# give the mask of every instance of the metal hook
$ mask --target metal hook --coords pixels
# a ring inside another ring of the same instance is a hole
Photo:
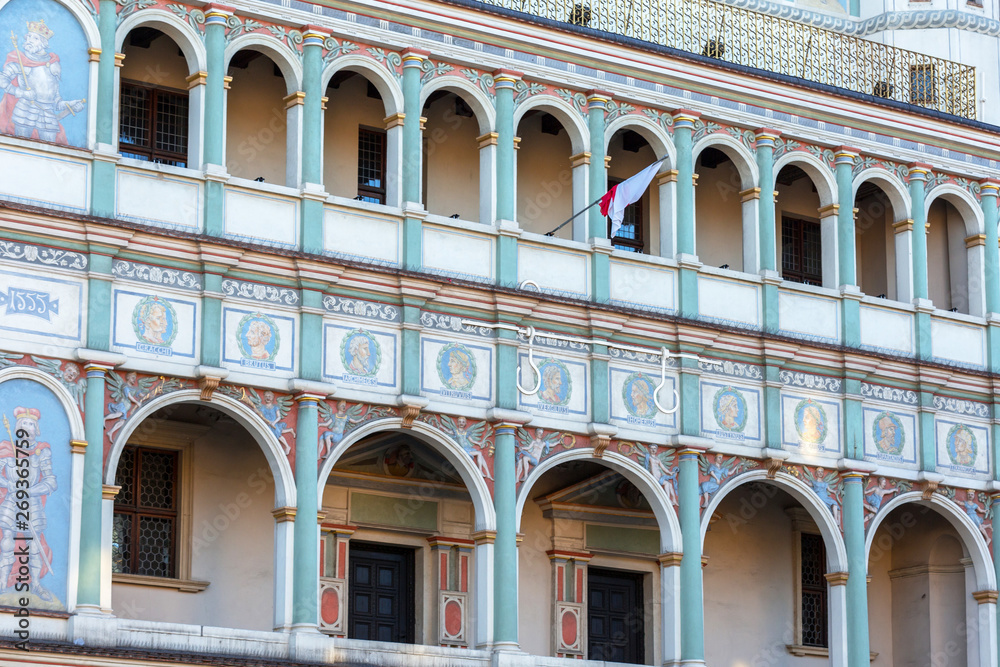
[[[517,388],[523,395],[530,396],[535,394],[540,390],[542,379],[538,366],[534,363],[533,356],[533,346],[535,334],[535,330],[533,326],[528,326],[527,330],[528,338],[528,363],[537,378],[536,386],[530,391],[521,386],[520,381],[520,370],[519,368],[518,377],[516,383]]]
[[[540,288],[537,282],[533,280],[529,279],[525,279],[519,284],[518,289],[525,290],[529,285],[534,287],[536,292],[540,292]]]
[[[679,407],[679,395],[677,391],[673,389],[674,399],[674,408],[668,410],[661,405],[658,399],[658,393],[664,386],[667,380],[666,373],[667,363],[670,353],[665,347],[661,347],[661,381],[654,390],[653,397],[654,402],[658,410],[665,414],[672,414],[678,411]]]

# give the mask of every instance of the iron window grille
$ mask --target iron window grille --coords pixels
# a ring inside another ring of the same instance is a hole
[[[358,197],[363,201],[380,204],[384,204],[386,199],[385,177],[386,173],[386,131],[362,127],[359,130],[358,153]]]
[[[782,222],[782,279],[812,285],[822,285],[822,255],[821,228],[819,223],[805,220],[783,217]]]
[[[187,92],[150,86],[130,81],[122,81],[120,93],[119,135],[120,152],[124,157],[181,167],[187,167],[189,100]]]
[[[170,578],[176,578],[179,471],[179,452],[128,445],[123,449],[118,465],[117,478],[121,487],[115,499],[112,533],[112,571],[118,573]]]
[[[826,553],[822,535],[802,533],[801,538],[801,617],[802,645],[828,648],[828,637],[827,633],[828,617],[827,582],[825,576]]]
[[[910,93],[911,103],[924,105],[935,104],[937,101],[936,86],[936,73],[934,64],[919,64],[910,67]]]
[[[621,227],[615,236],[611,239],[611,222],[609,218],[607,232],[614,248],[631,252],[642,253],[644,249],[642,207],[645,197],[645,193],[641,199],[625,208]],[[609,189],[622,181],[609,180]]]

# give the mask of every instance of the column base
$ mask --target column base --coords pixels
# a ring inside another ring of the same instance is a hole
[[[103,611],[97,605],[78,605],[73,616],[68,619],[68,635],[72,643],[84,646],[117,647],[117,639],[119,619],[114,616]]]
[[[536,658],[528,654],[521,650],[518,643],[514,642],[495,642],[492,648],[491,663],[491,667],[533,667],[535,663]]]
[[[292,626],[292,631],[289,636],[288,643],[290,659],[302,662],[324,662],[329,659],[326,654],[330,646],[328,637],[320,632],[316,626],[311,624],[298,624]]]

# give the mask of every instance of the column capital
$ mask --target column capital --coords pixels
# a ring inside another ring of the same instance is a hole
[[[117,495],[120,491],[122,487],[119,485],[113,485],[103,484],[102,487],[102,499],[107,500],[114,500]]]
[[[965,244],[967,249],[979,246],[986,246],[986,234],[976,234],[965,238]]]
[[[892,227],[895,234],[898,234],[906,232],[912,231],[914,226],[914,221],[911,217],[907,219],[903,220],[893,223]]]
[[[271,511],[272,515],[277,523],[289,522],[293,522],[297,513],[297,508],[292,506],[285,506],[276,508]]]
[[[677,109],[671,113],[674,123],[674,129],[693,129],[695,122],[702,116],[701,112],[685,109]]]
[[[116,366],[123,364],[127,361],[127,357],[121,354],[98,350],[94,350],[83,348],[76,349],[76,358],[84,363],[85,369],[92,367],[104,370],[110,370]]]
[[[593,558],[594,554],[587,552],[578,552],[556,549],[545,551],[550,560],[571,560],[587,562]]]
[[[497,429],[504,428],[510,428],[514,429],[528,423],[532,420],[533,415],[527,412],[498,408],[489,409],[486,416],[488,421],[492,422]]]
[[[207,85],[208,71],[198,71],[186,77],[185,80],[187,84],[187,90],[191,90],[199,86]]]
[[[606,110],[608,102],[613,98],[613,94],[602,90],[594,89],[586,92],[586,97],[588,105],[588,111],[596,109]]]
[[[658,560],[662,568],[674,567],[678,567],[681,565],[683,554],[680,552],[665,552],[657,557]]]
[[[494,71],[492,74],[496,88],[509,88],[514,86],[516,82],[522,79],[524,73],[514,70],[501,68]]]
[[[332,31],[324,27],[313,24],[306,24],[300,28],[303,38],[302,46],[318,46],[322,47],[326,39],[332,35]]]
[[[586,151],[570,156],[569,160],[571,164],[571,168],[575,168],[579,166],[586,165],[590,165],[591,153]]]
[[[782,135],[781,131],[771,128],[764,127],[754,130],[754,134],[756,142],[756,147],[761,148],[773,148],[777,139]]]
[[[848,146],[839,146],[833,149],[834,153],[834,165],[848,164],[853,165],[854,161],[860,154],[860,150],[856,148]]]
[[[980,181],[979,180],[980,190],[980,197],[997,197],[1000,192],[1000,180],[992,178],[986,178]]]
[[[480,530],[472,533],[471,536],[476,545],[485,544],[491,544],[495,543],[496,535],[496,530]]]
[[[430,51],[413,47],[403,50],[401,55],[403,67],[405,68],[412,67],[422,67],[423,61],[428,59],[430,55]]]
[[[916,162],[907,164],[909,178],[912,180],[926,181],[928,177],[932,172],[932,166],[926,163]]]
[[[824,575],[824,577],[830,586],[844,586],[847,584],[849,576],[848,572],[832,572]]]
[[[971,593],[973,598],[978,604],[996,604],[999,596],[997,590],[982,590]]]
[[[220,4],[212,4],[205,6],[202,10],[205,16],[205,22],[206,26],[219,25],[223,27],[227,26],[228,19],[235,14],[235,8]]]
[[[298,378],[295,378],[288,381],[288,390],[296,395],[296,400],[300,400],[299,397],[315,396],[318,401],[334,395],[337,389],[336,385],[330,383],[320,382]]]
[[[490,146],[494,146],[498,145],[499,133],[497,132],[489,132],[477,137],[476,139],[478,147],[481,150]]]
[[[71,440],[70,443],[71,449],[71,453],[76,454],[84,454],[89,443],[85,440]]]
[[[838,203],[834,203],[826,206],[820,207],[817,211],[818,215],[821,219],[833,215],[837,215],[840,207]]]

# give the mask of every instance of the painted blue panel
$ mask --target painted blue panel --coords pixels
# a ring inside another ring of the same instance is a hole
[[[32,609],[66,610],[71,502],[71,484],[70,425],[61,403],[51,390],[36,382],[25,379],[13,379],[0,384],[0,410],[4,427],[0,449],[0,582],[6,589],[0,596],[0,606],[19,607],[19,597],[27,596]],[[29,576],[19,579],[21,565],[26,567]],[[17,502],[28,503],[26,512],[17,506]],[[26,459],[29,463],[19,468],[16,461]],[[19,471],[27,469],[27,477],[19,477]],[[16,555],[26,548],[28,556]],[[27,491],[20,497],[18,491]]]
[[[66,145],[87,147],[87,97],[89,86],[89,59],[85,35],[77,20],[65,7],[54,1],[12,0],[0,9],[0,34],[8,48],[0,80],[3,96],[0,102],[0,133],[25,136]],[[29,97],[23,94],[30,89]]]

